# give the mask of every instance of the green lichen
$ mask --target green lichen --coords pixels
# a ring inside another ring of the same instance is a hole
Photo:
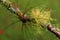
[[[37,25],[41,24],[42,25],[47,25],[50,21],[54,20],[51,18],[51,12],[52,14],[51,10],[47,10],[39,9],[36,8],[35,10],[34,8],[32,9],[31,18],[34,18],[36,22]]]

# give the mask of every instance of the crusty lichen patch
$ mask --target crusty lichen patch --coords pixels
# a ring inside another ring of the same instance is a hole
[[[36,24],[41,24],[45,25],[51,21],[52,20],[51,15],[51,10],[47,10],[37,9],[38,8],[34,9],[35,8],[32,9],[31,18],[34,18],[36,22]]]

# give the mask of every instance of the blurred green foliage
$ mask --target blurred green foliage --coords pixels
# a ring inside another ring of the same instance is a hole
[[[4,35],[0,36],[0,40],[60,40],[58,37],[57,37],[54,34],[50,32],[47,29],[44,29],[45,28],[39,27],[40,28],[40,33],[38,34],[36,29],[36,25],[33,24],[32,23],[30,23],[29,22],[24,25],[22,25],[22,22],[20,21],[15,24],[11,24],[12,23],[16,22],[16,21],[20,20],[17,18],[17,15],[16,15],[7,10],[0,2],[0,29],[2,29],[5,30],[5,32]],[[52,8],[52,11],[53,13],[52,13],[52,17],[57,19],[58,21],[56,22],[55,21],[53,22],[54,24],[60,24],[59,20],[60,20],[60,17],[59,16],[60,16],[60,5],[59,4],[60,3],[60,0],[11,0],[14,1],[16,4],[18,4],[22,12],[23,12],[29,9],[30,7],[33,7],[34,8],[35,7],[43,8],[44,9],[44,8]],[[8,28],[4,29],[6,27],[8,26]],[[60,28],[59,26],[56,27]],[[26,14],[28,14],[26,13]],[[54,22],[55,22],[55,23]],[[11,24],[11,25],[10,24]],[[9,25],[9,26],[8,25]],[[22,29],[23,28],[23,29]]]

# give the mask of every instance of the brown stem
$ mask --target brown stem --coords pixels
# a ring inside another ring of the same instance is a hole
[[[49,25],[48,24],[47,29],[53,33],[58,37],[60,38],[60,31],[59,31],[51,25]]]

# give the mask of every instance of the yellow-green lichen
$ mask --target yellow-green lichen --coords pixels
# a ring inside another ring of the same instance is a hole
[[[52,20],[51,15],[51,10],[47,10],[37,9],[38,8],[34,9],[35,8],[32,9],[31,18],[34,18],[36,22],[36,24],[40,24],[45,25],[51,21]]]

